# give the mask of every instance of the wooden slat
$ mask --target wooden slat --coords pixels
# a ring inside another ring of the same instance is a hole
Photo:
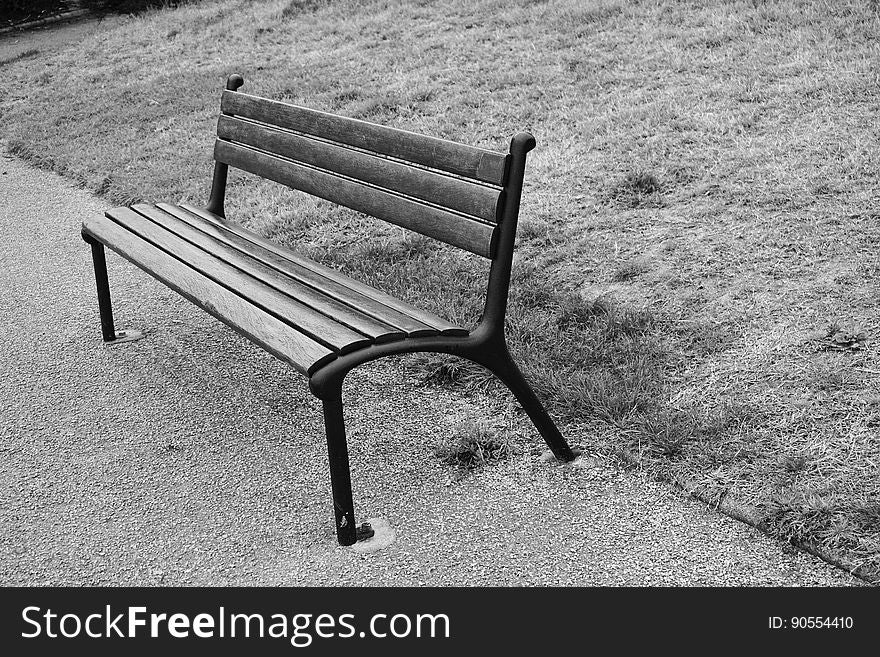
[[[309,260],[292,255],[293,259],[286,258],[226,228],[224,224],[235,225],[230,222],[217,223],[197,214],[199,211],[193,208],[187,209],[167,204],[157,204],[159,208],[186,222],[200,231],[249,255],[253,258],[314,289],[341,302],[355,307],[366,314],[413,337],[435,335],[451,325],[444,321],[428,324],[400,311],[390,307],[339,282],[328,278],[300,263],[312,263]],[[440,318],[428,317],[433,320]]]
[[[227,90],[222,94],[221,113],[244,117],[415,163],[500,186],[504,184],[506,155],[446,140],[323,112]]]
[[[232,117],[220,115],[217,132],[219,138],[238,142],[300,162],[325,169],[359,180],[491,222],[497,222],[501,190],[443,175],[359,151]]]
[[[488,258],[493,258],[493,239],[495,226],[478,221],[383,191],[243,146],[220,140],[216,140],[214,154],[216,160],[319,197],[390,222]]]
[[[346,353],[369,345],[373,342],[367,337],[344,326],[311,308],[294,300],[263,282],[231,266],[207,252],[187,242],[128,208],[116,208],[107,211],[106,216],[144,240],[186,264],[193,269],[227,288],[318,342],[339,353]]]
[[[135,211],[190,243],[300,302],[368,337],[375,342],[384,342],[406,338],[405,332],[375,319],[340,301],[324,294],[282,273],[278,270],[220,240],[213,238],[170,213],[151,205],[138,204],[131,206]]]
[[[385,322],[406,330],[412,335],[412,330],[405,327],[399,314],[406,316],[445,335],[466,335],[467,331],[430,312],[423,310],[347,276],[335,270],[298,255],[239,225],[200,208],[184,203],[179,207],[187,212],[209,222],[220,229],[242,249],[241,240],[245,240],[263,249],[265,253],[258,257],[264,258],[270,253],[274,255],[270,264],[290,271],[291,275],[298,277],[328,294],[340,294],[340,299],[347,299],[370,314]],[[158,207],[182,217],[177,206],[159,202]],[[198,228],[205,230],[201,223]]]
[[[84,231],[186,298],[266,350],[304,374],[310,374],[336,357],[334,352],[246,301],[226,288],[203,276],[178,260],[149,244],[119,225],[104,217],[87,217],[83,223]]]

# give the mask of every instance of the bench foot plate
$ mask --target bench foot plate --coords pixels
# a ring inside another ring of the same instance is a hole
[[[115,331],[115,338],[111,340],[105,340],[104,344],[108,346],[137,340],[143,337],[143,333],[139,331],[131,329],[126,330]]]
[[[363,523],[358,530],[358,540],[354,545],[350,546],[353,551],[360,553],[369,553],[378,551],[387,547],[394,543],[397,538],[397,533],[387,520],[380,518],[370,518],[368,523]],[[370,537],[361,539],[360,534],[360,530],[364,525],[368,525],[372,534]]]
[[[356,532],[356,537],[357,541],[362,541],[371,538],[375,535],[375,531],[369,522],[365,522],[357,527]]]

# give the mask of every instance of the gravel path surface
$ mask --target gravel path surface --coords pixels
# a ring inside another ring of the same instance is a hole
[[[335,545],[330,510],[329,481],[320,410],[304,379],[110,252],[107,256],[118,328],[142,328],[145,340],[109,348],[102,346],[89,253],[78,232],[83,215],[104,212],[104,203],[63,180],[8,157],[0,160],[0,330],[4,331],[0,398],[0,585],[579,585],[856,586],[860,581],[812,556],[791,549],[662,485],[600,459],[584,470],[542,461],[540,441],[510,404],[423,386],[393,361],[359,369],[348,378],[346,392],[356,506],[360,518],[385,517],[398,532],[397,542],[383,550],[365,555]],[[432,450],[447,440],[456,425],[491,411],[495,421],[519,431],[513,459],[464,477],[435,457]]]

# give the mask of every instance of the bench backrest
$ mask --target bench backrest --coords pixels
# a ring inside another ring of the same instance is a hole
[[[493,256],[493,237],[504,207],[504,189],[508,155],[432,137],[228,90],[223,93],[214,152],[215,160],[404,227],[486,257]]]
[[[227,166],[232,166],[418,232],[493,260],[484,319],[485,323],[500,326],[504,318],[516,228],[527,152],[536,146],[532,135],[520,132],[511,141],[509,153],[502,153],[237,92],[244,79],[232,74],[223,93],[214,152],[216,163],[209,210],[223,216]]]

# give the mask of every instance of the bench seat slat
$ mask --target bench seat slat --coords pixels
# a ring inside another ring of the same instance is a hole
[[[216,282],[203,276],[184,263],[148,243],[118,224],[102,217],[87,217],[83,223],[83,231],[142,269],[201,308],[283,361],[288,363],[302,373],[309,375],[337,357],[333,351],[283,322],[268,314]]]
[[[184,203],[179,207],[220,228],[233,239],[245,240],[261,248],[263,255],[274,254],[273,263],[277,266],[296,267],[296,277],[307,272],[311,275],[306,281],[329,293],[341,293],[353,299],[352,303],[386,323],[403,328],[399,323],[399,315],[405,315],[445,335],[466,335],[468,331],[438,316],[385,293],[330,268],[298,255],[235,223],[205,210]],[[158,207],[173,213],[179,212],[176,207],[165,203],[158,203]],[[364,299],[372,300],[372,304],[366,304]]]
[[[252,277],[224,262],[212,254],[189,243],[134,211],[125,207],[111,209],[106,212],[107,217],[139,237],[186,264],[203,276],[210,278],[267,312],[335,352],[346,353],[368,346],[373,342],[368,337],[349,328],[280,292],[259,279]]]
[[[241,251],[196,229],[176,216],[154,206],[143,204],[132,205],[133,210],[205,251],[283,293],[328,316],[376,342],[385,342],[406,338],[406,332],[379,321],[340,301],[324,294],[285,275],[280,271]]]
[[[378,301],[338,282],[331,280],[293,260],[289,260],[229,230],[225,227],[182,207],[158,203],[158,208],[221,243],[226,245],[275,270],[286,279],[292,279],[322,294],[354,308],[359,312],[380,322],[391,331],[402,331],[408,338],[435,335],[451,330],[452,325],[438,317],[432,317],[432,323],[428,324]],[[414,310],[417,314],[428,314]]]
[[[356,147],[499,186],[505,183],[507,155],[442,139],[314,110],[233,91],[226,90],[222,95],[221,110],[223,114],[240,116]]]
[[[493,239],[496,226],[431,206],[373,187],[328,173],[245,146],[217,139],[214,150],[214,157],[218,161],[274,181],[415,231],[487,258],[493,258]]]
[[[388,189],[491,222],[497,221],[501,193],[498,189],[443,175],[377,156],[290,132],[233,117],[220,115],[217,132],[219,138],[243,144]]]

